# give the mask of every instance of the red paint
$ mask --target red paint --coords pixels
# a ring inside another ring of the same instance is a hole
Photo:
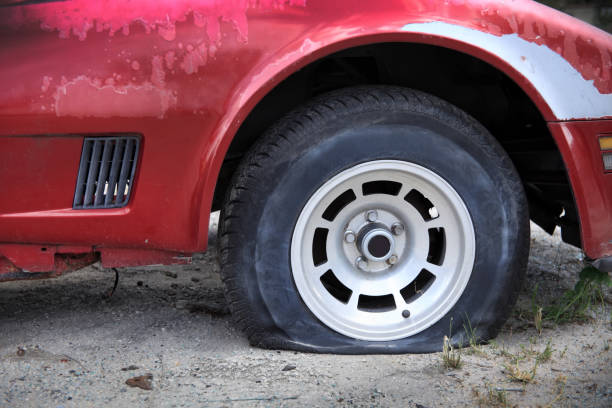
[[[19,279],[34,279],[48,277],[55,277],[67,272],[82,268],[95,262],[99,259],[99,256],[93,252],[91,247],[49,246],[14,244],[0,244],[0,281]]]
[[[238,32],[241,39],[246,41],[248,36],[247,9],[273,10],[289,6],[306,6],[306,0],[160,0],[153,2],[146,0],[133,0],[129,2],[121,0],[94,1],[88,0],[72,0],[64,2],[47,3],[13,8],[7,19],[15,26],[39,24],[42,29],[58,32],[60,38],[77,37],[84,42],[90,31],[105,32],[112,36],[119,32],[126,36],[139,27],[150,33],[156,31],[165,41],[174,41],[176,37],[176,23],[189,21],[205,31],[207,39],[193,45],[198,50],[205,48],[207,53],[211,53],[208,47],[215,49],[221,38],[221,22],[230,22]],[[612,53],[610,49],[610,36],[601,30],[581,28],[573,18],[544,6],[528,0],[505,2],[494,0],[413,0],[395,4],[398,12],[403,12],[407,21],[447,21],[496,35],[516,34],[527,41],[546,46],[563,57],[588,80],[592,80],[601,93],[612,93]],[[350,10],[350,5],[335,2],[324,12],[343,8]],[[190,60],[195,56],[189,54],[185,65],[191,70]],[[369,8],[360,3],[353,6],[365,11]],[[377,2],[376,6],[384,10],[384,2]],[[401,2],[387,1],[390,5]],[[202,58],[200,50],[197,55]]]
[[[29,279],[27,280],[53,278],[69,272],[77,270],[94,263],[99,260],[99,256],[95,253],[82,254],[56,255],[52,271],[46,272],[26,272],[18,267],[6,258],[0,256],[0,282],[5,281]]]
[[[205,250],[211,201],[221,164],[236,131],[258,101],[290,74],[321,57],[349,47],[380,42],[417,42],[443,46],[473,55],[503,70],[532,98],[547,121],[558,120],[536,89],[507,63],[485,51],[456,40],[402,32],[404,24],[441,21],[497,35],[514,34],[559,53],[602,93],[612,93],[611,36],[551,9],[526,0],[507,2],[487,0],[383,0],[372,2],[313,0],[214,0],[112,1],[73,0],[0,9],[0,160],[0,242],[95,247],[111,266],[110,253],[125,263],[135,260],[173,262],[171,253],[188,253]],[[143,134],[142,154],[131,202],[124,209],[75,211],[71,209],[83,134],[134,132]],[[604,228],[611,229],[610,176],[601,173],[601,155],[592,143],[593,134],[588,121],[550,125],[563,154],[578,202],[585,250],[591,258],[612,254]],[[610,122],[600,122],[598,132]]]
[[[612,255],[612,174],[604,172],[599,141],[599,135],[606,133],[612,133],[612,120],[585,121],[550,123],[549,127],[563,155],[572,186],[580,217],[583,246],[588,256],[595,259]]]
[[[54,270],[55,262],[55,258],[56,246],[44,246],[13,244],[0,244],[0,253],[17,267],[26,272],[46,272]]]
[[[114,267],[137,266],[157,264],[169,265],[172,264],[191,264],[191,257],[178,252],[135,249],[113,248],[103,248],[99,250],[101,257],[101,262],[103,267],[109,268]]]

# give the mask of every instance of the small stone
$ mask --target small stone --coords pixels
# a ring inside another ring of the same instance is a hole
[[[139,369],[139,367],[135,365],[130,365],[127,367],[121,368],[121,371],[131,371]]]
[[[294,365],[288,364],[283,367],[282,371],[290,371],[296,369],[296,366]]]
[[[175,279],[179,276],[175,273],[168,271],[167,271],[163,273],[168,277]]]
[[[151,374],[144,374],[146,375],[131,378],[127,380],[126,379],[126,384],[131,387],[135,387],[140,388],[144,390],[152,390],[152,383],[153,375]]]

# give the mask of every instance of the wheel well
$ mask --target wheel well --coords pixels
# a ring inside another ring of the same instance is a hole
[[[580,247],[579,221],[572,191],[561,155],[537,107],[515,82],[496,68],[472,56],[438,46],[407,43],[385,43],[357,47],[332,54],[312,63],[290,76],[279,84],[260,101],[244,121],[231,144],[222,166],[213,201],[213,210],[220,209],[232,176],[242,157],[262,133],[276,121],[293,109],[316,95],[348,86],[384,84],[409,87],[432,94],[453,104],[473,116],[497,138],[511,158],[521,177],[528,197],[531,219],[550,233],[559,225],[565,241]]]

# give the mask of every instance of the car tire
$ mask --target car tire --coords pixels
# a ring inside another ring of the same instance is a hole
[[[221,213],[218,248],[227,301],[236,321],[254,346],[316,352],[355,353],[408,353],[440,351],[446,335],[456,347],[468,343],[468,338],[483,342],[495,336],[511,311],[524,277],[529,249],[529,223],[524,188],[508,155],[483,126],[458,108],[433,96],[406,88],[383,86],[346,88],[319,97],[285,116],[259,139],[238,167]]]

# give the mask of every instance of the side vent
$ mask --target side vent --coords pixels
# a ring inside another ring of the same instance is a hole
[[[87,209],[118,208],[127,205],[134,183],[134,178],[139,152],[140,138],[136,136],[115,136],[113,137],[85,137],[83,146],[73,205],[73,209]]]

